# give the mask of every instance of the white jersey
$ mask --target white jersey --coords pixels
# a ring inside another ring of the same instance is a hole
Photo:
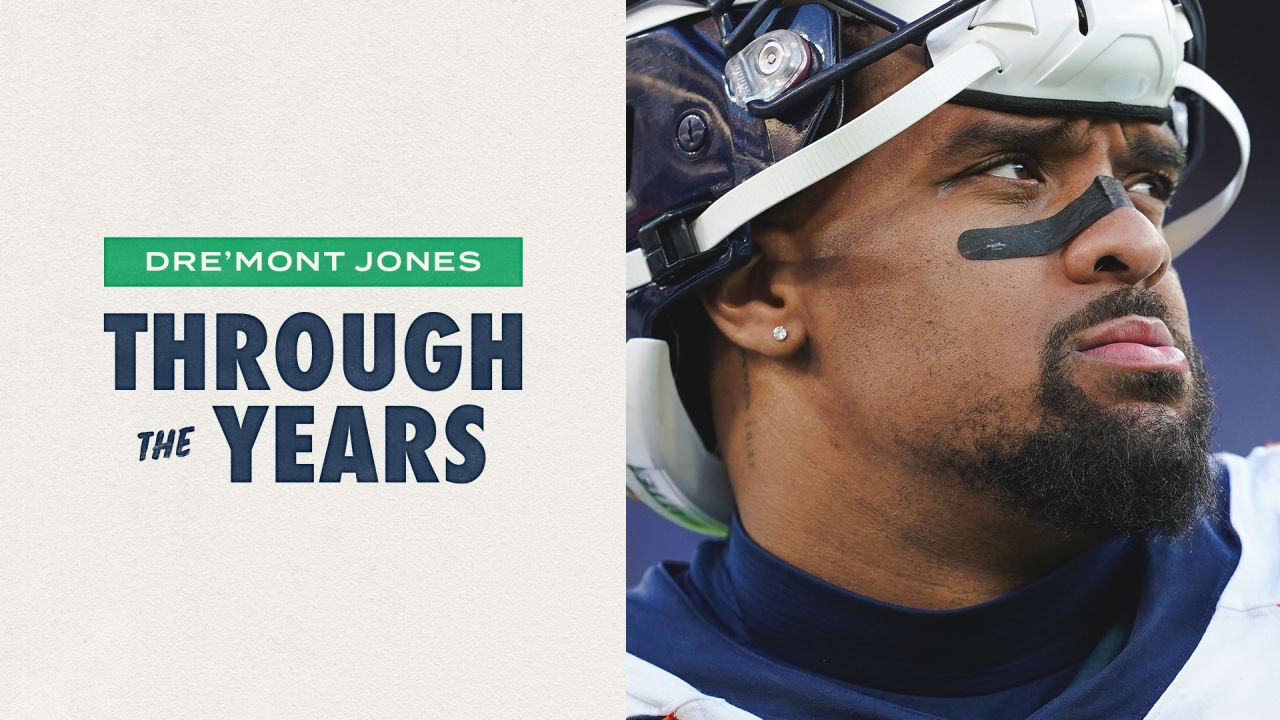
[[[1257,448],[1247,458],[1226,454],[1218,456],[1226,465],[1230,480],[1230,521],[1241,541],[1240,562],[1221,596],[1209,624],[1195,651],[1149,713],[1150,720],[1280,718],[1280,449]]]

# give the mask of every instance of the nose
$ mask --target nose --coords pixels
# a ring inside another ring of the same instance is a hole
[[[1113,211],[1086,229],[1067,244],[1062,257],[1065,275],[1074,282],[1084,284],[1109,281],[1150,288],[1158,283],[1168,270],[1171,259],[1171,251],[1162,234],[1147,217],[1132,206]]]

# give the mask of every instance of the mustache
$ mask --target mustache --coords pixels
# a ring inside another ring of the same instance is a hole
[[[1146,288],[1126,287],[1097,297],[1069,317],[1055,325],[1050,332],[1045,348],[1045,361],[1054,365],[1068,354],[1067,343],[1072,335],[1100,323],[1133,314],[1159,319],[1168,327],[1177,347],[1185,353],[1192,351],[1189,337],[1179,331],[1174,321],[1178,315],[1159,294]]]
[[[1132,314],[1160,319],[1168,328],[1175,344],[1186,356],[1190,365],[1192,381],[1189,385],[1181,374],[1167,371],[1151,371],[1140,373],[1126,373],[1116,379],[1117,389],[1129,396],[1155,401],[1172,402],[1185,397],[1188,392],[1200,395],[1208,392],[1202,357],[1188,335],[1180,331],[1174,322],[1180,312],[1172,308],[1158,293],[1145,288],[1127,287],[1097,297],[1053,327],[1042,351],[1042,386],[1038,398],[1041,405],[1062,414],[1068,412],[1063,403],[1066,394],[1049,392],[1050,387],[1075,388],[1071,394],[1082,400],[1084,395],[1068,381],[1064,366],[1072,351],[1071,338],[1078,332],[1097,324]]]
[[[1133,314],[1159,319],[1172,329],[1173,311],[1159,294],[1148,289],[1135,287],[1127,287],[1095,298],[1081,309],[1055,327],[1055,333],[1071,334],[1100,323]]]

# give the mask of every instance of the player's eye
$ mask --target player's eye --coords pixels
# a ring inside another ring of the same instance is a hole
[[[964,182],[978,183],[973,187],[980,192],[995,193],[988,198],[996,202],[1027,202],[1046,188],[1046,174],[1043,162],[1032,153],[1018,150],[1008,150],[983,159],[943,183],[949,187]]]
[[[1020,161],[1008,161],[993,167],[988,168],[984,173],[992,176],[1020,180],[1032,180],[1037,179],[1035,175],[1032,171],[1028,163]]]
[[[1129,192],[1148,196],[1167,203],[1171,198],[1175,190],[1174,183],[1161,175],[1149,175],[1143,177],[1127,186]]]

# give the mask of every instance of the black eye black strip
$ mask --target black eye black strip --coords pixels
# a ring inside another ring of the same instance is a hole
[[[1030,223],[1008,227],[968,230],[959,235],[958,248],[963,257],[974,260],[998,260],[1043,255],[1054,251],[1115,210],[1126,207],[1134,207],[1124,186],[1119,180],[1108,176],[1098,176],[1086,191],[1053,216]]]

